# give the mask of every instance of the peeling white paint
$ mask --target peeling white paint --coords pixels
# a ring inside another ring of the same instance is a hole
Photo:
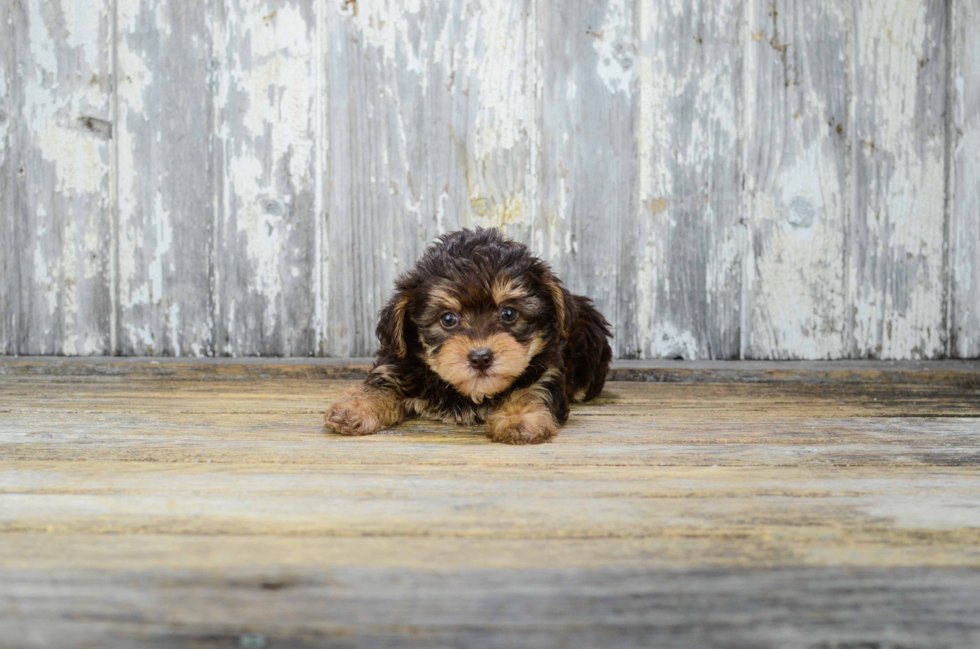
[[[119,118],[128,117],[130,112],[138,116],[143,114],[145,108],[144,99],[148,89],[154,87],[154,76],[141,55],[131,49],[128,38],[121,38],[117,46],[117,52],[120,80],[118,86],[118,99],[125,112]]]
[[[848,192],[846,173],[848,162],[840,145],[847,117],[842,98],[852,79],[848,70],[829,62],[828,54],[848,49],[844,4],[782,10],[778,26],[774,26],[770,5],[755,1],[748,16],[746,51],[745,83],[758,85],[747,93],[744,119],[746,174],[745,210],[749,227],[743,274],[745,297],[742,352],[749,358],[838,358],[847,353],[845,296]],[[796,30],[816,20],[832,28],[808,40]],[[766,88],[787,88],[775,96],[763,92]],[[836,118],[840,131],[827,121]]]
[[[105,92],[106,37],[109,13],[104,2],[88,6],[86,15],[57,3],[25,2],[21,12],[14,12],[14,28],[23,36],[24,50],[17,52],[18,74],[16,79],[4,79],[5,90],[14,83],[19,84],[21,103],[4,122],[22,126],[16,145],[18,177],[24,179],[19,200],[24,229],[18,243],[35,263],[22,265],[22,279],[34,288],[35,296],[28,296],[26,311],[18,316],[20,322],[33,323],[28,331],[22,331],[16,349],[22,353],[48,354],[53,353],[76,354],[106,353],[103,304],[109,290],[105,277],[106,248],[105,229],[111,210],[109,145],[98,127],[88,128],[109,116],[109,98]]]
[[[980,358],[980,181],[980,55],[980,40],[976,35],[976,26],[980,20],[980,5],[976,2],[956,2],[951,9],[956,12],[951,18],[951,76],[954,81],[954,90],[950,97],[952,120],[949,124],[951,151],[948,192],[949,216],[949,270],[948,285],[949,294],[950,354],[960,358]]]
[[[54,58],[54,44],[49,40],[35,41],[49,37],[41,15],[31,15],[32,52],[41,55],[34,60],[40,68],[37,74],[27,76],[24,80],[24,114],[30,120],[33,133],[43,158],[55,165],[58,182],[57,190],[66,195],[74,193],[99,193],[103,188],[108,169],[104,155],[104,144],[90,133],[85,132],[76,120],[83,115],[89,102],[97,104],[102,99],[96,86],[86,82],[79,93],[64,93],[53,87],[49,75],[58,74],[57,62]]]
[[[593,44],[598,56],[596,73],[610,92],[631,94],[633,81],[635,77],[635,47],[633,41],[633,3],[627,0],[608,0],[604,22],[593,34]]]
[[[867,256],[852,256],[849,302],[854,306],[853,336],[856,348],[878,358],[931,357],[944,352],[944,207],[945,193],[944,160],[945,144],[942,132],[924,132],[924,121],[937,121],[945,103],[941,88],[923,88],[919,83],[937,38],[930,30],[945,17],[924,1],[912,3],[867,2],[859,5],[856,55],[861,78],[874,79],[874,86],[863,85],[857,97],[856,115],[873,120],[873,128],[863,128],[856,143],[857,162],[870,170],[864,211],[851,215],[869,235]]]
[[[648,356],[655,358],[666,358],[671,359],[679,357],[686,360],[700,358],[700,345],[695,335],[688,331],[680,330],[670,323],[660,323],[650,328],[651,336]]]
[[[91,135],[83,133],[78,127],[67,127],[52,120],[37,124],[37,143],[43,157],[55,165],[57,176],[56,190],[65,195],[76,193],[99,193],[104,187],[108,172],[108,167],[103,156],[104,148]]]
[[[294,280],[288,271],[291,257],[290,240],[295,234],[295,223],[313,216],[314,201],[300,205],[295,200],[315,193],[316,82],[314,73],[316,24],[292,3],[255,0],[230,4],[228,20],[222,38],[218,104],[220,119],[218,131],[225,159],[223,178],[225,245],[230,255],[223,291],[229,312],[221,319],[229,337],[226,353],[251,354],[271,341],[258,341],[256,332],[280,332],[279,344],[286,344],[290,322],[284,319],[295,306],[282,304],[290,291],[309,281],[309,274]],[[236,301],[243,301],[244,319],[235,320]],[[247,277],[248,286],[239,285]]]
[[[47,253],[42,245],[46,232],[51,228],[48,224],[48,214],[46,206],[42,203],[37,206],[36,213],[37,236],[33,252],[33,259],[35,283],[35,289],[43,297],[47,307],[47,315],[52,318],[56,316],[58,301],[58,277],[54,274],[55,269],[49,265]]]
[[[163,205],[159,190],[156,194],[156,201],[154,213],[156,217],[153,223],[155,234],[156,247],[149,265],[149,274],[151,285],[151,299],[158,301],[164,297],[163,278],[164,273],[163,260],[170,250],[173,239],[173,228],[169,211]],[[166,270],[174,271],[172,266]],[[177,341],[174,336],[170,341]]]
[[[250,35],[252,67],[247,69],[240,61],[232,61],[230,85],[248,97],[247,105],[242,124],[253,139],[264,138],[266,126],[275,125],[276,136],[272,140],[272,157],[276,162],[290,153],[290,175],[296,180],[311,182],[308,173],[313,148],[302,141],[308,135],[311,121],[312,95],[310,91],[310,58],[312,54],[308,27],[297,9],[285,5],[276,11],[276,15],[268,20],[258,18],[259,9],[254,7],[254,18],[242,28]]]
[[[42,13],[36,2],[29,4],[28,11],[30,54],[39,72],[53,74],[58,73],[58,66],[55,41],[50,34]]]
[[[238,231],[245,234],[246,252],[254,273],[255,291],[274,299],[281,293],[282,287],[278,270],[280,253],[284,244],[284,212],[288,207],[277,201],[275,197],[264,193],[262,165],[257,157],[232,157],[228,166],[230,200],[242,202],[236,211]],[[267,325],[274,326],[275,306],[267,314]]]
[[[154,76],[140,55],[131,49],[128,38],[120,38],[117,48],[117,57],[120,74],[118,89],[119,124],[127,127],[119,128],[114,135],[118,145],[118,157],[117,182],[119,189],[117,201],[120,218],[118,256],[119,308],[124,312],[155,303],[163,296],[160,259],[146,239],[147,233],[143,224],[148,220],[153,227],[154,214],[138,214],[140,189],[147,180],[144,176],[145,169],[139,164],[144,153],[133,138],[135,134],[128,126],[131,120],[144,120],[144,95],[154,86]],[[146,325],[137,330],[132,327],[125,327],[131,345],[138,350],[153,349],[153,337]],[[145,251],[150,253],[149,268],[145,270],[141,268]],[[119,7],[125,11],[136,3],[119,2]],[[147,272],[156,277],[157,281],[146,279]],[[133,28],[136,19],[134,10],[132,14]],[[122,24],[126,25],[129,21],[123,19]]]
[[[64,239],[61,248],[61,267],[64,285],[59,292],[61,317],[63,321],[63,350],[66,355],[75,355],[79,354],[78,343],[79,330],[78,326],[79,304],[79,293],[72,284],[77,284],[76,273],[77,253],[75,245],[77,225],[73,219],[65,224],[63,234]]]
[[[666,105],[668,93],[668,75],[657,74],[656,68],[663,68],[662,53],[644,47],[639,61],[639,139],[641,143],[639,159],[639,202],[641,206],[656,198],[673,195],[673,188],[670,184],[670,177],[656,168],[653,151],[664,148],[669,139],[671,114]],[[637,287],[637,304],[636,311],[638,335],[641,341],[648,341],[653,335],[656,317],[656,290],[662,279],[659,270],[659,260],[663,256],[653,229],[647,226],[640,228],[646,238],[638,248]],[[660,19],[653,6],[641,12],[641,43],[646,43],[652,36],[652,31]],[[641,355],[646,355],[647,349],[640,349]]]
[[[153,333],[148,324],[137,326],[127,323],[123,327],[133,347],[138,353],[145,354],[151,353],[156,346],[156,342],[154,338]]]
[[[180,311],[180,304],[174,300],[169,306],[166,313],[167,331],[169,340],[175,356],[180,356],[181,347],[180,342],[180,331],[179,326],[181,322]]]
[[[477,113],[474,122],[473,156],[478,162],[504,151],[509,150],[526,141],[526,133],[532,128],[529,122],[533,114],[530,104],[530,96],[526,91],[525,73],[528,53],[525,47],[523,34],[514,30],[514,24],[521,24],[519,3],[503,0],[498,0],[499,4],[492,4],[482,10],[479,21],[472,21],[467,35],[468,49],[463,69],[471,72],[479,98]],[[478,30],[482,47],[478,48],[474,45]]]
[[[380,50],[386,63],[390,64],[399,59],[404,60],[405,71],[421,73],[423,69],[420,53],[409,37],[409,16],[416,20],[422,9],[422,0],[402,0],[396,3],[379,0],[360,0],[355,3],[348,3],[345,9],[346,19],[350,21],[367,44]]]
[[[738,278],[741,256],[737,206],[734,200],[739,138],[737,83],[733,78],[739,56],[729,33],[739,23],[740,9],[733,1],[695,8],[686,2],[652,2],[641,11],[638,98],[639,157],[637,222],[638,226],[635,321],[636,352],[643,356],[681,355],[696,359],[734,346],[732,332],[739,328],[731,321],[740,292]],[[692,291],[704,308],[695,314],[689,306]],[[702,250],[690,250],[691,263],[683,261],[683,250],[694,245]],[[686,344],[697,339],[698,347],[693,353]],[[664,343],[663,332],[667,331],[669,343]]]
[[[12,108],[9,105],[9,94],[12,90],[8,86],[6,70],[4,67],[0,67],[0,99],[0,110],[6,111],[6,115],[0,118],[0,154],[0,166],[4,165],[10,156],[8,136],[11,132],[11,125],[12,121],[10,113]]]
[[[98,63],[101,42],[91,37],[100,33],[100,24],[105,16],[86,3],[69,1],[60,3],[60,7],[66,31],[65,43],[70,47],[80,50],[84,53],[85,60],[89,66],[95,67]]]
[[[618,322],[619,350],[642,355],[695,358],[719,352],[705,341],[740,327],[743,354],[765,357],[934,357],[945,350],[945,290],[958,353],[977,354],[980,278],[976,169],[980,169],[976,84],[980,55],[962,24],[976,21],[967,3],[953,3],[948,22],[936,3],[822,0],[819,6],[781,6],[776,27],[768,1],[693,4],[684,0],[605,1],[586,24],[578,13],[533,2],[377,0],[310,6],[289,0],[248,0],[179,9],[204,26],[184,41],[168,4],[129,0],[90,4],[32,0],[16,20],[28,51],[17,55],[22,79],[0,78],[0,94],[23,98],[15,116],[0,123],[0,142],[17,122],[27,125],[16,143],[33,184],[20,203],[34,227],[26,242],[33,296],[29,352],[106,353],[102,308],[120,312],[119,339],[141,353],[208,353],[212,330],[230,337],[217,353],[250,354],[287,347],[306,325],[316,331],[313,352],[364,353],[391,276],[409,266],[425,241],[460,224],[502,227],[557,265],[572,289],[603,299],[611,321],[626,312],[634,321]],[[181,178],[165,155],[182,126],[162,127],[183,100],[159,110],[161,96],[213,92],[213,145],[213,202],[184,203],[171,194]],[[212,285],[189,288],[175,268],[195,205],[212,214],[214,268],[202,270]],[[812,84],[833,78],[798,53],[830,34],[843,34],[818,59],[856,73],[850,116]],[[192,87],[155,57],[169,43],[214,56]],[[942,25],[962,30],[951,56],[949,186],[942,121]],[[205,318],[181,300],[190,289],[214,301]],[[745,186],[733,201],[725,170],[743,167]],[[305,294],[311,294],[311,322],[289,320]],[[110,141],[79,119],[101,119],[117,128]],[[867,186],[852,193],[853,161],[867,171]],[[357,136],[340,146],[326,136],[357,127]],[[637,131],[620,142],[619,131],[634,111]],[[537,21],[544,18],[576,33],[567,39]],[[105,307],[105,294],[117,284],[120,303]],[[107,241],[112,210],[118,210],[119,230]],[[949,241],[943,240],[944,203],[949,200]],[[848,226],[866,233],[867,241],[848,241]],[[635,267],[619,267],[617,241]],[[555,80],[545,61],[568,65]],[[847,127],[838,132],[824,122],[832,116]],[[119,95],[109,97],[114,72]]]

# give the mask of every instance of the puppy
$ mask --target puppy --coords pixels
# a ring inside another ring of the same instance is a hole
[[[611,357],[609,324],[588,298],[570,295],[547,266],[522,244],[505,239],[497,230],[475,229],[446,234],[425,252],[415,268],[397,281],[394,294],[381,312],[377,333],[381,344],[374,365],[365,382],[332,404],[325,414],[326,427],[344,435],[368,435],[414,416],[460,424],[487,423],[490,440],[512,444],[534,444],[552,439],[568,417],[568,404],[575,400],[589,401],[602,391]]]

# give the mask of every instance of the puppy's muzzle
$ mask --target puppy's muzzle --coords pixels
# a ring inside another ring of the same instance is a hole
[[[471,351],[468,355],[468,362],[471,367],[479,371],[485,371],[489,369],[493,363],[494,357],[492,350],[486,348],[482,348]]]

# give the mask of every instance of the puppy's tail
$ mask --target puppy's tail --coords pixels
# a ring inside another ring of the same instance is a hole
[[[570,379],[567,383],[569,390],[569,400],[588,401],[599,395],[603,389],[612,355],[608,339],[612,337],[609,324],[588,298],[581,296],[572,296],[573,307],[572,311],[573,321],[564,356],[567,371]]]

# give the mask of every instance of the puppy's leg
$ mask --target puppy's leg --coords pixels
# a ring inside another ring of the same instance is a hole
[[[340,434],[357,436],[368,435],[397,424],[405,418],[404,401],[394,368],[388,365],[381,365],[371,370],[364,384],[350,390],[346,394],[331,405],[324,415],[325,426]]]
[[[557,435],[559,426],[567,419],[567,403],[560,373],[548,371],[543,378],[531,387],[514,391],[487,419],[488,427],[488,436],[492,441],[511,444],[535,444],[545,442]]]

